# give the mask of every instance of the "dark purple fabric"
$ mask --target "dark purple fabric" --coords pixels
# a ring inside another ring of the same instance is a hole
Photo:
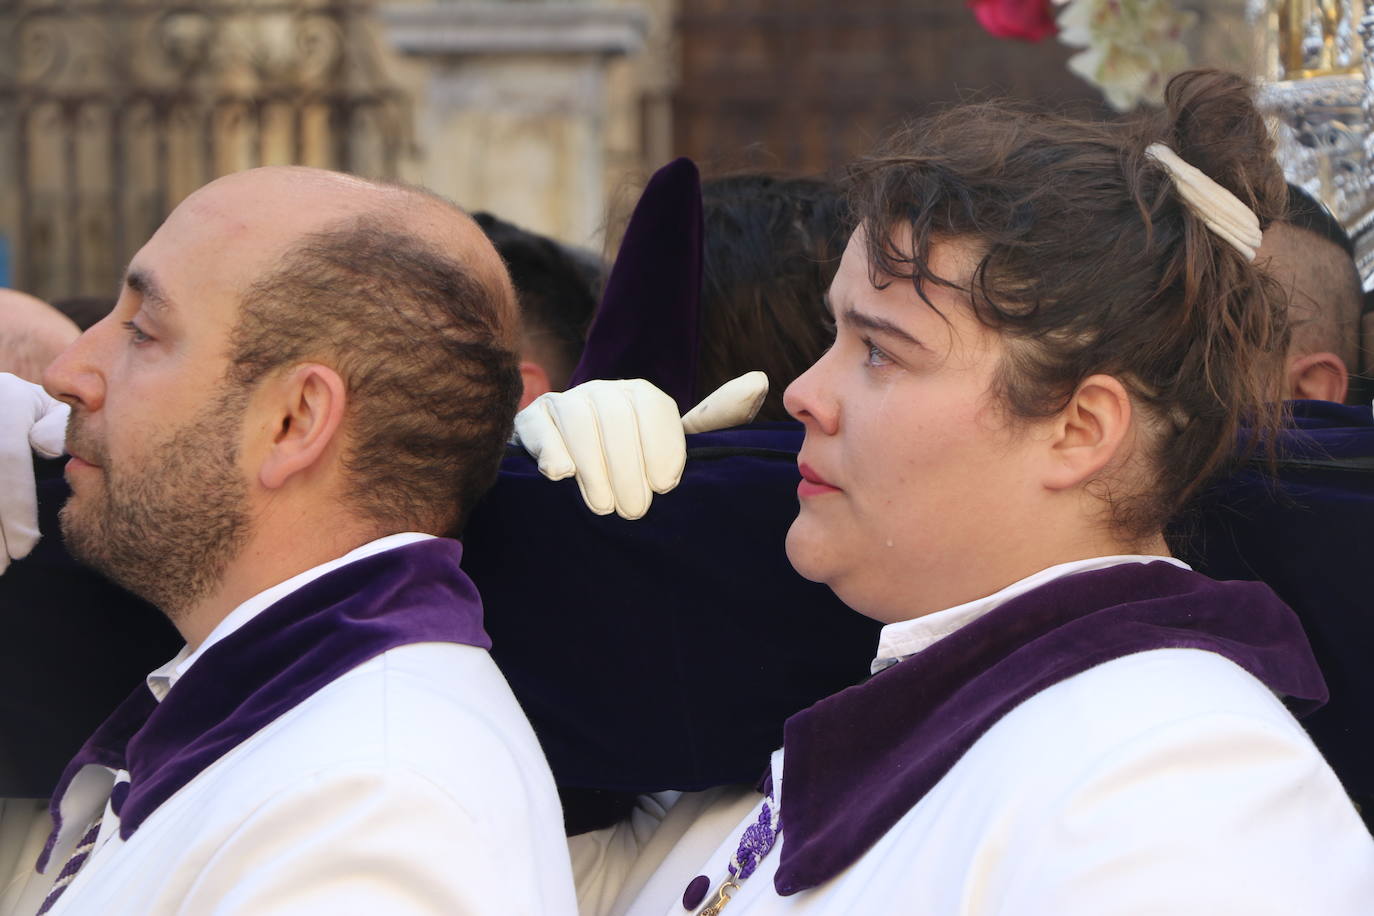
[[[130,771],[130,784],[120,810],[120,834],[126,840],[157,807],[205,769],[267,725],[346,672],[392,648],[422,642],[444,642],[490,648],[482,623],[482,606],[475,588],[459,565],[463,548],[450,539],[431,539],[399,547],[349,563],[297,589],[206,650],[159,705],[145,686],[140,686],[93,735],[66,768],[50,806],[56,826],[52,837],[60,830],[59,803],[78,771],[90,762]],[[53,839],[39,864],[45,867]]]
[[[98,817],[84,835],[79,839],[74,852],[55,878],[54,884],[35,916],[45,916],[61,897],[68,886],[71,878],[78,872],[90,855],[91,849],[97,840],[101,829],[101,822]]]
[[[901,663],[790,718],[785,727],[782,808],[786,838],[775,878],[776,891],[785,896],[823,884],[855,862],[926,794],[988,729],[1022,702],[1046,688],[1100,664],[1138,652],[1166,648],[1196,648],[1221,654],[1251,673],[1301,713],[1315,709],[1326,697],[1325,685],[1295,614],[1267,587],[1259,583],[1219,582],[1165,562],[1123,565],[1063,577],[1010,600]]]
[[[117,816],[121,813],[123,805],[128,796],[130,784],[126,781],[118,781],[113,786],[111,792],[110,803],[113,813]]]
[[[684,909],[694,911],[701,904],[710,888],[710,879],[704,875],[699,875],[688,884],[684,892],[682,900]]]
[[[651,177],[631,217],[589,333],[583,354],[568,386],[594,379],[645,378],[674,398],[683,414],[695,405],[702,257],[703,220],[700,181],[696,166],[684,157],[664,165]]]
[[[880,625],[847,609],[828,587],[802,579],[789,564],[783,539],[797,512],[797,451],[803,435],[799,424],[760,424],[688,437],[688,460],[678,489],[655,499],[644,519],[632,521],[587,511],[574,480],[548,482],[525,453],[508,455],[496,486],[474,511],[464,536],[464,566],[483,595],[493,652],[536,730],[560,787],[598,787],[632,792],[699,788],[755,780],[782,741],[782,724],[791,714],[866,677]],[[569,830],[592,829],[600,819],[585,807]],[[606,819],[625,814],[611,803]]]
[[[59,533],[58,512],[70,492],[61,474],[65,461],[35,461],[38,484],[39,527],[45,536],[28,556],[11,564],[0,579],[0,791],[0,797],[49,798],[65,766],[91,734],[150,669],[175,654],[183,641],[159,610],[119,588],[70,556]]]
[[[1371,452],[1371,437],[1374,433],[1374,413],[1368,405],[1354,406],[1314,400],[1289,400],[1291,432],[1285,436],[1285,451],[1288,457],[1359,459],[1369,462],[1374,456]]]
[[[1368,569],[1374,554],[1374,418],[1369,407],[1347,407],[1327,402],[1292,401],[1294,432],[1287,434],[1277,484],[1262,466],[1251,465],[1221,481],[1203,496],[1195,510],[1170,533],[1175,553],[1206,575],[1219,579],[1263,580],[1299,615],[1330,690],[1331,702],[1302,722],[1361,809],[1366,824],[1374,831],[1374,622],[1374,584]]]

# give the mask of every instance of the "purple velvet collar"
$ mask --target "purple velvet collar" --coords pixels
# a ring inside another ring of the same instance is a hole
[[[1041,690],[1107,661],[1138,652],[1164,648],[1196,648],[1218,653],[1244,668],[1305,715],[1326,701],[1326,688],[1296,615],[1265,585],[1252,582],[1218,582],[1164,562],[1124,565],[1062,577],[1009,601],[901,663],[790,718],[785,727],[781,810],[784,840],[774,888],[784,896],[823,884],[850,866],[902,818],[1001,717]]]
[[[43,871],[62,826],[58,806],[78,772],[90,763],[129,771],[128,791],[117,796],[121,838],[127,839],[156,808],[205,769],[267,725],[346,672],[392,648],[422,642],[443,642],[490,648],[475,587],[460,567],[461,544],[435,537],[356,560],[310,582],[267,608],[239,629],[205,651],[160,704],[144,685],[135,690],[96,731],[66,768],[50,804],[55,826],[38,866]]]

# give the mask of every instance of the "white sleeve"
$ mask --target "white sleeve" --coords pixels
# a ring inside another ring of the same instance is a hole
[[[528,838],[536,829],[520,822],[521,812],[512,812],[499,824],[475,816],[448,793],[416,773],[386,769],[318,776],[311,785],[278,794],[250,814],[206,865],[177,912],[221,916],[314,916],[408,916],[412,914],[491,914],[572,916],[575,907],[566,862],[540,863]]]
[[[681,873],[698,867],[761,798],[752,786],[723,786],[696,792],[667,792],[641,796],[629,818],[612,827],[569,838],[579,909],[582,916],[624,916],[638,899],[672,899],[681,895]]]
[[[1085,766],[1059,799],[1046,799],[1051,814],[1037,834],[1007,850],[1003,887],[986,898],[992,905],[980,912],[1002,916],[1121,916],[1143,914],[1205,914],[1365,916],[1374,911],[1374,844],[1333,773],[1298,725],[1213,712],[1163,726]]]
[[[48,812],[46,800],[5,798],[0,800],[0,916],[26,916],[37,911],[47,894],[54,876],[37,874],[35,863],[44,846],[52,825]]]
[[[584,916],[599,916],[608,912],[638,860],[641,852],[649,843],[682,793],[667,791],[639,796],[628,817],[615,825],[569,837],[568,842],[580,914]]]

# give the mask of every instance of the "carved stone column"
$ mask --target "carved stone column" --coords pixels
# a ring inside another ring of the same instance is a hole
[[[369,0],[231,0],[178,4],[137,0],[0,0],[0,250],[9,249],[13,269],[7,280],[43,298],[111,294],[131,256],[185,194],[221,174],[258,165],[294,162],[391,177],[406,136],[407,100],[382,78],[369,28],[373,16]]]
[[[473,210],[484,209],[524,226],[578,245],[595,245],[605,219],[608,103],[607,72],[615,60],[641,48],[649,22],[639,8],[581,3],[503,3],[459,2],[424,6],[390,5],[379,10],[393,48],[420,65],[416,130],[417,156],[407,171],[408,176]]]

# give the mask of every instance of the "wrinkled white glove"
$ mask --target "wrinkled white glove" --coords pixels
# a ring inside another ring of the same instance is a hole
[[[60,456],[64,450],[65,431],[70,409],[68,405],[50,397],[42,387],[8,373],[0,373],[0,542],[0,574],[6,570],[11,560],[27,556],[39,539],[36,490],[31,451],[50,458]]]
[[[764,373],[756,370],[724,384],[681,418],[673,399],[644,380],[589,381],[565,392],[542,394],[516,416],[514,441],[524,447],[537,461],[540,472],[553,481],[575,475],[585,502],[596,515],[615,513],[626,519],[638,519],[646,513],[654,493],[666,493],[679,484],[686,460],[685,435],[730,427],[751,421],[767,396],[768,380]]]

